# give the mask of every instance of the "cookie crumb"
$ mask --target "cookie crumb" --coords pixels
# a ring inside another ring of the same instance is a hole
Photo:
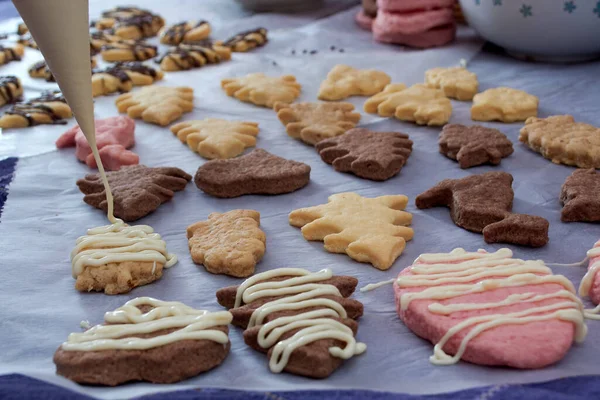
[[[336,47],[332,45],[330,48],[331,51],[333,51],[337,48]]]
[[[338,52],[343,53],[344,51],[344,49],[342,48],[338,50],[340,51]]]
[[[317,50],[311,50],[310,53],[312,55],[316,54],[317,52]]]
[[[304,54],[306,54],[308,52],[305,48],[302,52]]]
[[[295,55],[296,53],[295,49],[294,51],[293,49],[291,52],[292,55]]]
[[[81,328],[86,330],[90,328],[91,326],[90,322],[87,320],[83,320],[80,322],[80,326]]]
[[[465,58],[461,58],[459,64],[461,67],[466,68],[467,66],[467,60]]]
[[[272,61],[272,65],[275,66],[279,65],[274,61]]]

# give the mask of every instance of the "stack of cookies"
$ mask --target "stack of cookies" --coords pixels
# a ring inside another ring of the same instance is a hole
[[[444,45],[450,42],[455,38],[456,30],[456,25],[454,17],[454,0],[377,0],[376,7],[372,7],[372,2],[363,1],[363,8],[356,17],[357,23],[362,27],[367,28],[371,27],[375,40],[380,42],[397,44],[420,48],[426,48]]]

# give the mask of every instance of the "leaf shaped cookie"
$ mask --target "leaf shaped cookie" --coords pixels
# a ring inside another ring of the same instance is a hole
[[[425,72],[425,82],[429,87],[441,89],[447,97],[459,100],[470,100],[474,97],[478,90],[478,82],[476,74],[473,73],[462,67],[453,67],[451,68],[433,68]]]
[[[269,77],[262,73],[253,73],[244,77],[223,79],[221,82],[221,86],[228,96],[234,97],[241,101],[252,103],[256,105],[271,108],[277,102],[291,103],[300,95],[301,85],[296,82],[296,78],[290,75],[286,75],[281,77]]]
[[[328,74],[326,79],[322,83],[319,90],[318,98],[321,100],[341,100],[351,96],[370,96],[380,92],[391,82],[391,78],[386,73],[372,69],[364,70],[357,69],[346,65],[336,65]]]
[[[498,130],[477,125],[473,126],[466,126],[458,124],[448,124],[445,125],[439,138],[439,148],[441,153],[454,160],[458,161],[461,168],[468,168],[487,163],[494,165],[500,164],[502,158],[507,157],[514,152],[512,142],[503,133]]]
[[[586,222],[595,222],[600,221],[600,174],[594,169],[577,169],[566,179],[561,189],[560,200],[563,207],[561,214],[561,220],[564,222],[573,222],[577,221]]]
[[[135,92],[121,95],[114,101],[120,113],[126,112],[132,118],[142,119],[147,122],[165,126],[181,117],[185,113],[193,111],[193,89],[188,87],[147,86]]]
[[[519,121],[524,121],[528,118],[537,116],[537,111],[539,102],[538,98],[523,91],[506,87],[500,87],[487,90],[478,94],[473,97],[473,104],[471,108],[471,119],[478,121],[499,121],[509,123]]]

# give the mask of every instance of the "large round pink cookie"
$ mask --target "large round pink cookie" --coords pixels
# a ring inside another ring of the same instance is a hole
[[[139,156],[135,153],[118,144],[111,144],[103,147],[99,150],[99,155],[103,166],[106,170],[115,171],[124,166],[131,165],[135,165],[139,164]],[[92,153],[86,158],[86,164],[91,168],[97,168],[97,164]]]
[[[390,34],[397,34],[410,35],[429,31],[437,27],[454,26],[454,20],[452,9],[438,9],[436,10],[425,11],[410,13],[401,13],[379,12],[373,23],[373,29],[381,33]]]
[[[371,31],[373,20],[373,18],[365,14],[364,10],[360,10],[355,16],[355,20],[358,25],[362,28],[366,30]]]
[[[573,323],[557,319],[551,319],[546,321],[528,322],[518,325],[500,325],[484,331],[470,340],[461,359],[477,364],[495,366],[506,366],[525,369],[540,368],[556,363],[564,357],[570,348],[574,339],[575,327]],[[408,328],[417,335],[435,344],[439,342],[449,329],[468,318],[481,315],[500,314],[523,311],[536,306],[542,306],[562,302],[566,299],[556,297],[532,303],[522,302],[515,304],[477,310],[459,311],[447,315],[430,312],[428,306],[434,303],[455,304],[499,303],[512,294],[525,293],[545,294],[554,293],[564,288],[561,284],[549,283],[491,289],[481,293],[474,293],[443,300],[424,299],[411,301],[405,311],[401,309],[400,299],[403,294],[424,291],[425,287],[400,287],[395,282],[394,289],[398,315]],[[449,340],[443,348],[446,353],[453,356],[472,327],[461,330]],[[410,267],[400,273],[399,277],[412,275]],[[416,265],[427,265],[417,261]]]
[[[442,46],[454,40],[456,32],[456,26],[452,25],[446,27],[433,29],[429,31],[415,34],[411,34],[391,33],[379,30],[374,23],[372,31],[374,39],[380,42],[410,46],[416,48],[428,48]]]
[[[418,10],[426,10],[438,8],[450,8],[454,6],[455,0],[377,0],[377,5],[379,10],[398,12],[404,12]]]

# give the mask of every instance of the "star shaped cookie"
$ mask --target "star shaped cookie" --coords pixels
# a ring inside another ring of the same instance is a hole
[[[248,122],[229,121],[221,119],[208,118],[203,120],[186,121],[173,125],[170,129],[183,143],[187,143],[191,150],[196,152],[207,159],[225,159],[235,157],[243,152],[245,148],[255,146],[256,142],[256,137],[259,132],[258,123]]]
[[[506,87],[499,87],[486,90],[478,94],[473,97],[473,104],[471,108],[471,116],[472,120],[481,121],[497,121],[509,123],[519,121],[524,121],[528,118],[537,116],[537,111],[539,102],[538,98],[523,91]]]
[[[577,221],[586,222],[595,222],[600,221],[600,174],[594,169],[578,169],[573,172],[565,181],[561,189],[560,200],[563,207],[561,214],[561,220],[564,222],[573,222]]]
[[[390,268],[395,260],[403,251],[407,241],[412,239],[413,231],[409,226],[413,216],[404,210],[409,199],[402,195],[392,195],[373,198],[365,198],[355,193],[338,193],[330,196],[327,204],[295,210],[290,213],[289,221],[292,226],[301,227],[303,236],[307,240],[315,240],[324,241],[325,249],[334,253],[345,253],[356,261],[370,263],[377,269],[386,270]]]
[[[228,96],[234,97],[241,101],[252,103],[256,105],[271,108],[277,102],[291,103],[300,95],[301,87],[294,76],[288,75],[280,77],[271,77],[261,73],[253,73],[244,77],[223,79],[221,82],[221,86]]]
[[[326,78],[321,84],[319,91],[318,98],[321,100],[335,101],[344,99],[351,96],[371,96],[383,90],[385,86],[391,82],[390,76],[383,72],[371,69],[365,70],[358,69],[345,65],[336,65],[328,74]]]
[[[440,89],[431,88],[423,84],[416,84],[408,88],[402,84],[389,84],[382,92],[375,95],[367,100],[364,105],[364,111],[368,113],[376,113],[383,117],[389,117],[394,116],[400,120],[414,122],[420,125],[443,125],[448,122],[452,112],[452,106],[450,101]]]
[[[441,89],[447,97],[459,100],[472,100],[478,90],[478,82],[476,74],[473,73],[462,67],[453,67],[451,68],[433,68],[425,72],[425,83],[430,87]]]
[[[444,126],[439,138],[439,146],[440,152],[449,158],[457,161],[462,169],[488,163],[494,165],[500,164],[502,158],[507,157],[514,152],[512,142],[503,133],[496,129],[483,127],[478,125],[470,126],[466,126],[458,124],[448,124]]]
[[[576,166],[582,168],[600,168],[600,128],[588,124],[577,122],[569,115],[561,115],[545,118],[528,118],[520,132],[519,140],[554,163]]]
[[[193,89],[188,87],[147,86],[135,92],[122,94],[114,101],[120,113],[127,112],[130,118],[138,119],[142,119],[147,122],[163,126],[165,126],[178,119],[184,114],[193,110]]]
[[[293,104],[277,103],[273,106],[278,118],[286,128],[288,135],[296,139],[300,139],[306,143],[313,145],[324,139],[338,136],[350,129],[355,127],[362,116],[358,113],[354,112],[354,105],[350,103],[340,102],[332,102],[328,103],[297,103]]]

